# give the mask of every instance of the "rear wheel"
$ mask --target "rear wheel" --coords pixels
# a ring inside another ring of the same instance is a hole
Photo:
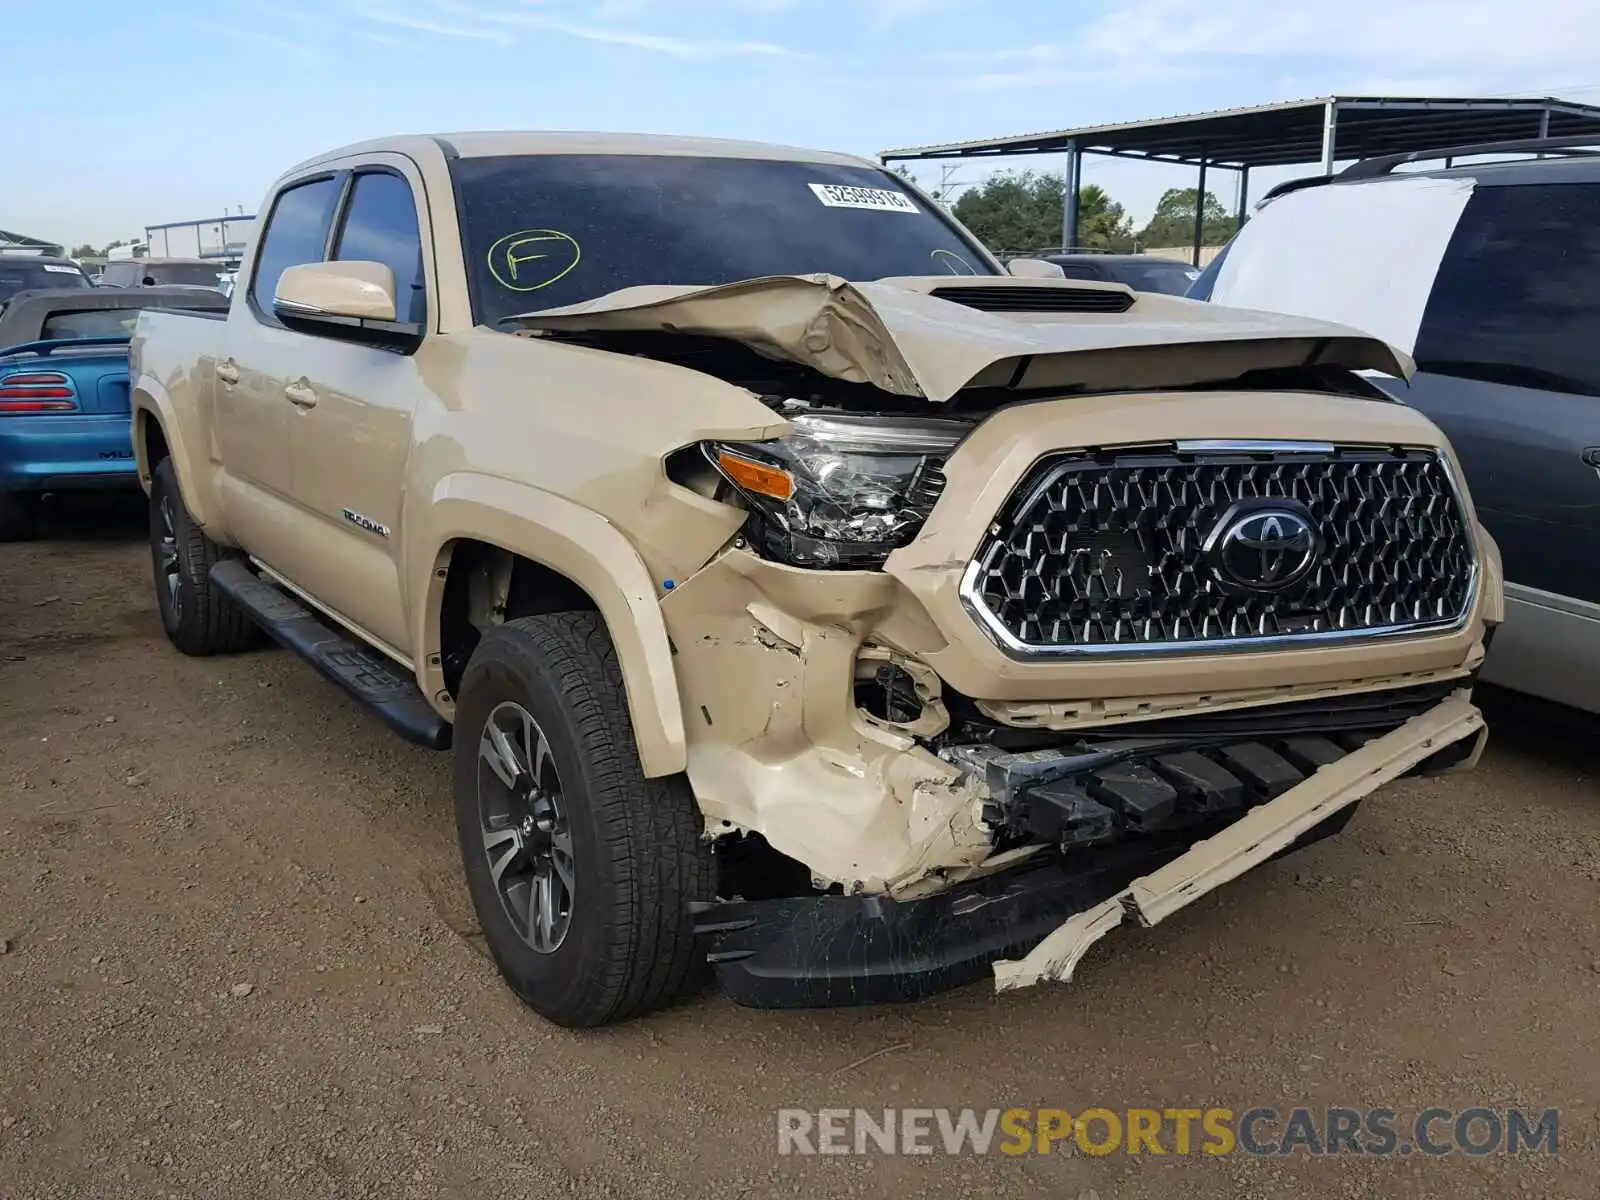
[[[40,497],[37,493],[0,493],[0,542],[13,542],[33,539],[37,534]]]
[[[150,502],[150,540],[155,587],[162,626],[173,645],[187,655],[204,656],[243,650],[255,640],[257,630],[246,614],[212,585],[209,573],[213,564],[232,554],[205,536],[184,505],[171,458],[161,460],[153,472]]]
[[[696,962],[690,902],[711,898],[711,852],[701,837],[703,821],[685,779],[646,779],[642,774],[614,649],[602,622],[591,612],[564,612],[511,620],[489,632],[475,650],[465,672],[454,722],[454,787],[459,840],[471,896],[488,946],[506,982],[530,1007],[557,1024],[578,1027],[618,1022],[666,1005],[682,991]]]

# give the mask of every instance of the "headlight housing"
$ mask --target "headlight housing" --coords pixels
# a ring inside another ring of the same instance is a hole
[[[973,426],[957,420],[832,413],[807,414],[790,417],[795,432],[768,442],[705,442],[701,445],[712,466],[743,496],[756,516],[763,552],[776,560],[811,568],[864,569],[880,566],[891,551],[914,539],[945,485],[940,465]]]

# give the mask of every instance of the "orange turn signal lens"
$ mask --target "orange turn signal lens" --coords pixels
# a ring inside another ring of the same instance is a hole
[[[787,502],[794,495],[794,481],[792,476],[785,470],[737,455],[726,449],[719,448],[717,452],[717,464],[730,480],[748,492]]]

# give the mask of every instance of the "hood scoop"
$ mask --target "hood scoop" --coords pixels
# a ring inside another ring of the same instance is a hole
[[[959,285],[931,288],[929,294],[939,299],[982,311],[1000,313],[1097,313],[1120,314],[1128,311],[1135,302],[1130,291],[1118,288],[1093,289],[1052,286],[1005,286]]]

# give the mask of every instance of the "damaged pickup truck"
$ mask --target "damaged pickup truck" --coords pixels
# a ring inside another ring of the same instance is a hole
[[[1396,777],[1470,767],[1485,737],[1470,687],[1502,608],[1500,565],[1440,431],[1363,379],[1364,368],[1406,374],[1403,355],[1350,329],[1061,279],[1041,263],[1001,265],[935,203],[871,163],[847,156],[739,143],[573,134],[478,134],[369,142],[302,163],[274,185],[226,315],[148,311],[133,341],[135,448],[151,504],[153,574],[165,631],[185,654],[241,650],[262,630],[301,654],[407,739],[454,755],[454,801],[466,879],[489,947],[507,983],[535,1010],[567,1026],[619,1021],[667,1003],[706,960],[739,1003],[779,1007],[907,999],[992,974],[1001,988],[1069,976],[1086,947],[1125,920],[1150,925],[1270,857],[1337,830],[1360,799]]]

